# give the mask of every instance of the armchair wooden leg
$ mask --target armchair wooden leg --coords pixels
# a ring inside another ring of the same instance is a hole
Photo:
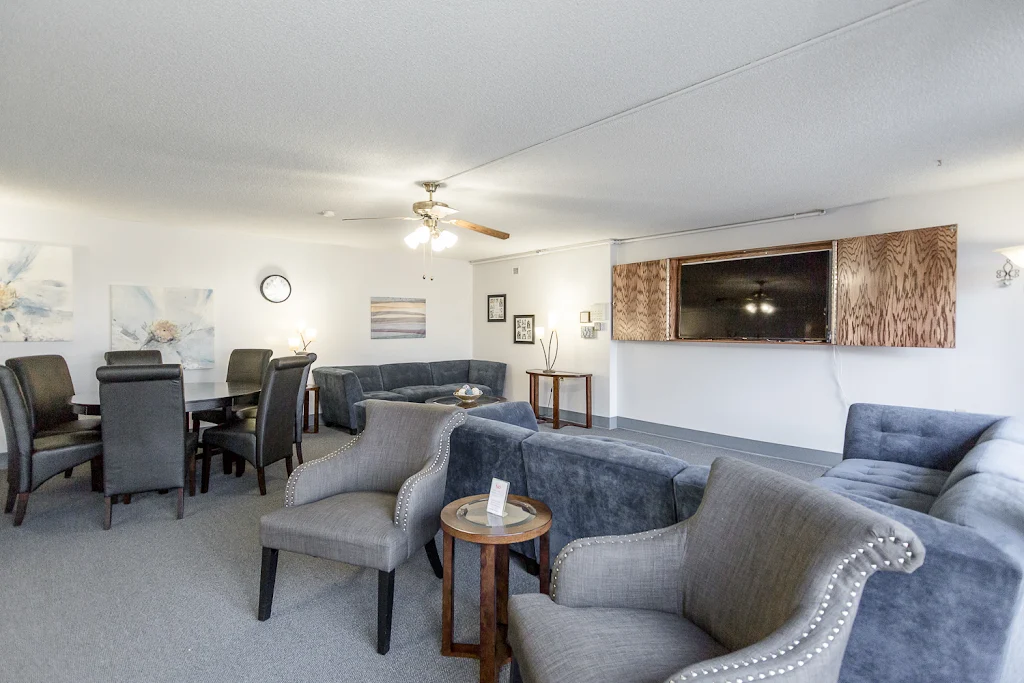
[[[265,621],[271,617],[273,597],[275,586],[279,550],[271,548],[264,547],[262,551],[262,557],[260,587],[258,610],[258,621]]]
[[[293,458],[289,456],[285,458],[286,470],[289,477],[290,477],[294,469]]]
[[[177,519],[181,520],[184,516],[184,487],[177,489],[178,493],[177,508]]]
[[[12,512],[17,494],[16,486],[10,483],[8,487],[8,492],[5,504],[4,511],[5,514],[9,514]]]
[[[432,539],[425,544],[425,550],[431,566],[437,578],[443,578],[443,567],[440,559],[438,553],[435,540]]]
[[[103,491],[103,463],[102,454],[90,460],[91,486],[93,492],[99,492]]]
[[[64,478],[67,479],[72,477],[73,473],[73,468],[69,468],[64,471]]]
[[[304,464],[302,449],[302,445],[301,442],[296,442],[295,447],[296,454],[298,463],[300,465]]]
[[[19,493],[16,497],[14,509],[14,526],[20,526],[24,519],[26,513],[29,494],[27,493]]]
[[[257,467],[257,472],[258,484],[260,492],[260,495],[267,495],[265,476],[265,472],[263,467]]]
[[[112,520],[112,498],[109,496],[105,496],[105,512],[103,526],[104,530],[108,530],[111,528]]]
[[[394,587],[395,569],[389,572],[379,571],[378,576],[378,606],[377,629],[377,652],[382,655],[386,655],[390,648],[392,618],[394,595]]]

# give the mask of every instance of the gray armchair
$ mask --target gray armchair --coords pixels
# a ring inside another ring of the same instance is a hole
[[[509,606],[509,639],[516,657],[513,675],[530,683],[545,681],[618,681],[722,683],[756,681],[782,675],[789,683],[835,683],[865,582],[876,570],[912,572],[924,562],[924,548],[914,533],[900,524],[844,498],[792,478],[742,461],[719,458],[713,465],[703,502],[693,518],[666,528],[629,535],[582,539],[565,546],[553,565],[551,598],[538,594],[512,596]]]
[[[441,577],[441,565],[433,539],[438,531],[447,473],[451,432],[466,420],[464,411],[442,405],[368,401],[366,431],[333,454],[304,464],[294,471],[286,486],[285,507],[261,518],[261,538],[263,553],[258,617],[261,622],[270,618],[279,549],[378,569],[378,606],[377,651],[383,655],[389,651],[395,570],[419,547],[425,548],[436,576]]]

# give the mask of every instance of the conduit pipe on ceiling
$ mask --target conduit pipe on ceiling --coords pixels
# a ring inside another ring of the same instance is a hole
[[[502,256],[474,260],[470,261],[470,265],[477,265],[518,259],[559,252],[605,245],[619,245],[659,239],[664,239],[678,236],[736,228],[823,216],[828,212],[824,209],[808,211],[753,220],[689,229],[636,237],[606,239],[541,249]]]

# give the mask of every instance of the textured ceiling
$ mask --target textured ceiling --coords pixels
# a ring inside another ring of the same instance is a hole
[[[678,1],[500,2],[413,0],[374,2],[4,0],[0,5],[0,191],[171,226],[245,230],[306,240],[401,249],[409,222],[339,222],[341,216],[402,215],[423,195],[415,180],[451,178],[437,197],[462,210],[455,216],[513,233],[505,243],[463,231],[451,257],[477,258],[608,237],[626,237],[855,203],[878,198],[1024,176],[1024,3],[1019,0],[868,0]],[[322,208],[336,211],[334,220],[314,215]]]

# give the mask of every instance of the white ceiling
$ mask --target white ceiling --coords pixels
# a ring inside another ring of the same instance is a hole
[[[162,225],[245,230],[313,241],[400,249],[410,222],[339,222],[342,216],[409,215],[409,204],[425,197],[414,181],[452,177],[436,197],[462,210],[458,217],[513,233],[506,243],[463,231],[451,257],[477,258],[609,237],[626,237],[856,203],[888,196],[1024,177],[1024,3],[1019,0],[881,0],[576,1],[393,0],[389,2],[206,0],[6,0],[0,4],[0,190]],[[336,211],[334,220],[315,215],[322,208]]]

